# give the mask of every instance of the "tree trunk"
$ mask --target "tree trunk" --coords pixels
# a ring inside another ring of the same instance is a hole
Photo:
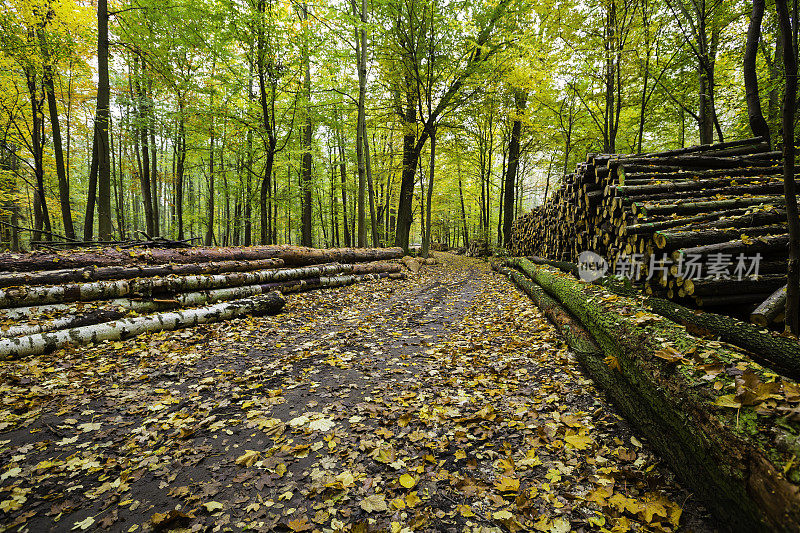
[[[75,240],[76,236],[72,219],[69,194],[69,182],[67,176],[63,152],[61,131],[54,85],[53,72],[53,68],[49,65],[45,65],[43,82],[47,96],[54,150],[54,154],[58,181],[60,203],[65,236],[70,239]]]
[[[630,299],[607,299],[603,290],[543,270],[523,266],[525,271],[584,325],[602,348],[604,357],[576,354],[596,383],[608,393],[622,413],[646,436],[654,448],[684,482],[703,499],[720,522],[735,531],[789,531],[800,518],[800,497],[797,486],[783,476],[781,462],[774,463],[768,458],[774,449],[774,441],[766,444],[736,429],[739,412],[713,406],[709,401],[710,387],[693,380],[657,355],[667,342],[680,354],[688,354],[693,349],[723,360],[743,358],[742,354],[688,335],[685,329],[668,321],[657,320],[639,324],[630,317]],[[793,350],[798,351],[797,341],[761,334],[759,339],[794,345]],[[741,407],[742,416],[757,417],[752,406]],[[696,321],[694,312],[686,310],[688,320]],[[671,302],[664,302],[667,309],[677,307]]]
[[[743,70],[749,123],[754,136],[763,138],[769,142],[770,138],[769,127],[762,113],[756,67],[756,61],[761,31],[761,25],[765,8],[765,0],[754,0],[747,35]]]
[[[785,329],[794,335],[800,334],[800,221],[798,215],[794,167],[795,157],[794,134],[797,92],[797,50],[796,39],[790,18],[786,0],[775,0],[780,35],[783,41],[783,56],[786,84],[784,94],[782,113],[783,140],[784,190],[788,223],[789,245],[787,276],[787,293],[785,315]],[[799,24],[795,18],[794,25]]]
[[[434,181],[435,165],[436,135],[436,126],[433,127],[430,137],[430,160],[427,195],[425,213],[425,231],[422,246],[422,257],[429,257],[431,233],[431,221],[432,199],[432,194]]]
[[[285,245],[273,245],[244,248],[240,247],[221,248],[141,249],[117,250],[109,247],[99,251],[79,251],[66,254],[52,253],[21,254],[7,253],[0,253],[0,262],[5,270],[12,272],[27,272],[39,270],[51,270],[69,268],[118,266],[142,264],[158,265],[172,263],[186,264],[193,263],[205,263],[213,261],[252,261],[266,259],[282,259],[288,267],[331,262],[351,263],[358,262],[394,259],[402,257],[402,249],[396,247],[392,248],[363,249],[349,248],[319,249]]]
[[[37,355],[56,350],[69,344],[86,344],[112,340],[127,339],[143,333],[170,330],[202,324],[228,320],[250,314],[254,315],[275,314],[281,310],[284,304],[284,299],[278,292],[272,292],[267,295],[217,304],[201,308],[162,313],[150,316],[130,318],[112,322],[82,327],[50,333],[45,333],[18,338],[0,340],[0,360],[10,360],[32,355]]]
[[[110,93],[108,63],[109,48],[108,33],[108,21],[107,0],[98,0],[97,5],[98,37],[98,81],[97,104],[95,124],[96,124],[98,156],[97,193],[98,235],[100,240],[111,240],[113,236],[111,205],[111,177],[109,131],[110,103]]]
[[[513,123],[511,137],[509,145],[509,159],[504,182],[504,197],[503,202],[504,206],[503,223],[503,242],[507,246],[511,239],[511,229],[514,218],[514,202],[516,190],[516,179],[519,165],[521,130],[521,118],[517,117]],[[520,90],[515,90],[515,102],[518,115],[523,112],[526,102],[526,95]]]
[[[301,246],[313,247],[312,213],[313,209],[312,198],[312,145],[313,135],[311,89],[311,75],[308,26],[304,24],[304,31],[302,51],[303,76],[303,93],[305,101],[305,121],[302,140],[303,146],[301,180]],[[308,21],[308,5],[305,1],[300,5],[301,17],[303,21]]]
[[[564,337],[567,343],[574,352],[584,354],[602,355],[602,350],[588,331],[539,285],[523,274],[493,262],[492,268],[510,279],[524,292],[530,297],[533,302],[541,311],[556,327]]]

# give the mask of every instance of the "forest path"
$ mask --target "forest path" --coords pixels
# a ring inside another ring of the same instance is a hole
[[[283,314],[145,336],[90,348],[79,348],[0,366],[3,417],[0,421],[0,515],[2,523],[30,531],[111,530],[117,531],[192,530],[318,531],[461,531],[675,530],[677,525],[703,531],[711,529],[703,512],[598,393],[547,320],[509,281],[490,272],[484,261],[438,253],[441,262],[404,281],[381,281],[290,296]]]

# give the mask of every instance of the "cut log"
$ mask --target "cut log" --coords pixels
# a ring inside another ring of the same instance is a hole
[[[673,260],[678,260],[682,254],[684,257],[695,256],[701,256],[706,257],[712,254],[728,254],[735,258],[736,254],[743,253],[747,255],[753,256],[757,253],[766,254],[779,254],[787,250],[788,242],[788,235],[777,235],[773,236],[762,236],[746,241],[739,239],[718,243],[679,249],[671,253]]]
[[[786,284],[768,296],[750,315],[750,321],[755,324],[762,327],[767,327],[778,321],[779,317],[784,316],[787,291]]]
[[[633,203],[631,208],[635,214],[642,214],[643,216],[674,215],[688,215],[705,212],[714,211],[722,211],[741,207],[745,207],[757,205],[774,206],[781,206],[785,203],[783,198],[778,196],[759,196],[761,197],[743,198],[735,198],[694,202],[657,204],[643,203]]]
[[[246,315],[262,315],[279,313],[284,304],[284,299],[277,291],[257,297],[237,300],[189,310],[168,312],[148,316],[131,318],[59,331],[9,339],[0,339],[0,360],[7,360],[46,353],[73,344],[79,345],[111,340],[126,339],[143,333],[177,329],[205,323],[218,322]]]
[[[681,248],[689,248],[739,239],[743,236],[753,237],[758,236],[778,234],[785,230],[785,221],[784,224],[776,224],[753,227],[742,227],[727,229],[712,228],[704,229],[687,226],[671,231],[658,231],[653,236],[653,241],[659,249],[670,251]]]
[[[395,259],[402,257],[402,248],[355,248],[319,249],[285,245],[241,247],[223,247],[217,248],[201,247],[186,249],[163,249],[129,250],[125,252],[108,248],[92,251],[52,253],[48,252],[34,252],[29,254],[9,253],[0,253],[0,264],[6,271],[31,271],[70,268],[119,266],[139,264],[206,263],[214,261],[250,261],[268,259],[282,259],[287,266],[300,266],[333,262],[349,263]]]
[[[0,307],[10,307],[27,306],[75,301],[89,301],[123,297],[131,295],[148,298],[156,294],[171,294],[196,290],[249,285],[326,275],[352,271],[352,265],[330,264],[284,269],[277,269],[209,275],[173,276],[111,281],[102,281],[51,286],[0,289]]]
[[[550,259],[543,258],[536,256],[527,256],[528,260],[535,264],[552,266],[564,272],[570,273],[577,278],[579,277],[579,269],[577,264],[571,262],[550,260]]]
[[[131,279],[136,278],[175,275],[188,275],[213,274],[250,271],[279,268],[285,265],[282,259],[264,259],[251,261],[232,261],[201,263],[156,265],[143,265],[127,267],[116,266],[108,267],[88,267],[36,272],[12,272],[0,273],[0,288],[14,286],[51,285],[78,282]]]
[[[533,302],[556,327],[564,337],[567,343],[573,351],[588,354],[599,355],[602,351],[588,331],[557,302],[552,298],[537,284],[523,274],[498,263],[493,263],[492,268],[502,275],[510,279],[531,298]]]
[[[667,342],[679,353],[701,352],[713,359],[732,360],[742,357],[717,344],[706,342],[688,335],[685,329],[669,320],[637,320],[637,299],[611,298],[602,288],[578,282],[566,275],[554,273],[524,260],[514,260],[515,264],[521,268],[586,326],[603,350],[605,357],[579,356],[579,360],[598,385],[611,397],[621,412],[639,430],[688,487],[698,494],[720,523],[735,531],[792,531],[800,519],[800,488],[785,478],[783,462],[795,463],[799,454],[795,451],[776,460],[774,447],[735,429],[737,413],[714,408],[710,384],[691,380],[685,373],[675,370],[675,364],[658,357]],[[753,408],[743,407],[741,416],[756,417]]]

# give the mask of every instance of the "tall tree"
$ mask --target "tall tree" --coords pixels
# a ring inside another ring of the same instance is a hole
[[[98,167],[97,184],[98,236],[102,240],[112,240],[111,185],[111,173],[109,136],[110,92],[108,62],[109,56],[108,19],[107,0],[98,0],[97,5],[98,39],[97,43],[98,57],[98,84],[96,118],[97,152]]]
[[[784,188],[789,236],[789,252],[787,270],[787,298],[785,306],[785,329],[795,335],[800,334],[800,222],[798,215],[795,176],[795,125],[797,90],[797,46],[796,35],[798,20],[796,2],[794,10],[794,21],[790,17],[786,0],[774,0],[778,19],[778,24],[783,44],[783,59],[785,71],[785,88],[782,113],[783,139],[783,168]]]
[[[522,127],[522,114],[525,108],[527,96],[521,89],[514,89],[514,99],[516,110],[516,115],[514,118],[508,152],[508,162],[504,178],[503,191],[504,195],[503,200],[504,211],[503,216],[503,243],[506,247],[510,243],[511,235],[511,229],[514,217],[514,202],[516,194],[516,183],[519,164],[520,152],[520,143]]]
[[[313,127],[311,92],[311,73],[309,44],[310,38],[310,28],[308,24],[309,11],[307,2],[304,1],[299,7],[301,19],[303,23],[303,37],[301,61],[303,65],[303,81],[302,90],[305,104],[302,142],[303,150],[301,168],[301,246],[313,247],[312,226],[312,153]]]
[[[753,4],[747,36],[743,65],[745,90],[749,124],[754,136],[763,138],[769,142],[770,138],[769,127],[762,112],[756,67],[756,60],[761,32],[761,26],[765,8],[765,0],[753,0]]]

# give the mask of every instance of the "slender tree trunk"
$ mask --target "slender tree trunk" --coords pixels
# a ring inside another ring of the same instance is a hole
[[[93,240],[94,234],[94,217],[97,195],[98,156],[97,124],[93,126],[92,147],[92,153],[90,165],[90,169],[88,183],[86,211],[84,219],[84,233],[83,237],[84,241],[89,241]]]
[[[312,223],[312,213],[313,209],[312,198],[312,147],[313,133],[311,97],[311,76],[308,27],[306,24],[303,38],[302,59],[304,75],[303,86],[303,91],[305,102],[305,122],[303,130],[303,147],[301,177],[301,245],[309,247],[313,246]],[[308,4],[304,1],[300,7],[302,19],[306,23],[308,19]]]
[[[786,0],[775,0],[779,28],[783,42],[783,56],[786,83],[783,102],[783,121],[784,188],[789,234],[789,253],[787,273],[787,296],[785,314],[785,329],[796,336],[800,331],[800,224],[796,201],[796,188],[794,170],[795,156],[794,131],[797,91],[797,50]],[[795,25],[799,22],[795,20]]]
[[[110,91],[108,65],[109,44],[108,39],[108,23],[107,0],[98,0],[97,5],[98,37],[98,82],[96,124],[98,166],[97,187],[98,233],[99,240],[111,240],[113,233],[111,206],[111,178],[109,132],[110,102]]]
[[[754,136],[763,138],[769,142],[770,138],[769,127],[762,113],[756,68],[756,60],[761,30],[761,25],[765,8],[765,0],[753,0],[753,5],[750,23],[748,28],[744,61],[744,80],[749,123]]]
[[[137,123],[135,128],[137,132],[136,137],[138,139],[137,148],[137,159],[141,159],[141,166],[139,170],[140,186],[144,208],[146,232],[149,236],[154,236],[155,230],[152,191],[150,183],[150,150],[146,124],[148,115],[145,101],[146,97],[142,90],[141,79],[145,73],[145,68],[143,63],[140,71],[137,67],[139,58],[134,58],[134,73],[136,96],[138,103]]]
[[[422,246],[422,257],[428,257],[430,249],[431,230],[432,190],[433,190],[435,166],[436,134],[436,127],[435,125],[430,134],[430,159],[427,194],[425,212],[425,231]]]
[[[67,178],[66,168],[64,160],[61,131],[54,85],[53,74],[53,69],[51,65],[45,65],[43,82],[47,97],[51,126],[51,132],[53,140],[55,162],[58,181],[60,204],[65,236],[71,239],[75,240],[75,232],[71,212],[69,193],[69,182]]]
[[[371,226],[372,244],[373,247],[379,247],[378,223],[376,220],[376,214],[374,190],[370,149],[370,145],[366,133],[366,129],[364,126],[364,136],[363,138],[366,169],[367,191],[369,199],[370,219]]]
[[[156,120],[155,119],[155,101],[153,97],[152,84],[152,80],[148,78],[148,88],[147,92],[148,98],[148,106],[149,116],[147,120],[147,127],[150,141],[149,145],[150,149],[150,173],[151,195],[153,218],[153,236],[160,236],[160,230],[161,226],[160,219],[160,199],[158,179],[157,148],[155,137]]]
[[[514,201],[516,192],[515,188],[520,156],[520,144],[522,124],[521,123],[521,117],[517,117],[513,122],[510,142],[509,147],[509,159],[504,182],[504,202],[503,231],[503,242],[507,246],[511,238],[511,229],[514,218]],[[519,89],[515,93],[515,102],[518,114],[521,114],[525,108],[527,95],[523,94]]]
[[[215,132],[214,121],[212,117],[210,128],[209,155],[209,170],[207,212],[207,229],[205,237],[205,246],[212,246],[214,243],[214,221],[215,199],[215,190],[214,186],[215,180],[214,156],[215,150]],[[212,94],[210,108],[213,114],[213,96]]]
[[[185,239],[184,230],[183,201],[184,175],[185,171],[186,147],[185,114],[183,96],[179,95],[178,100],[179,106],[178,129],[178,137],[176,141],[177,148],[176,161],[175,203],[175,208],[178,240]]]
[[[343,230],[345,245],[347,247],[352,247],[352,242],[351,233],[349,228],[348,211],[347,186],[346,179],[346,162],[345,155],[343,134],[340,133],[338,141],[339,165],[341,183],[341,187],[343,222]]]

